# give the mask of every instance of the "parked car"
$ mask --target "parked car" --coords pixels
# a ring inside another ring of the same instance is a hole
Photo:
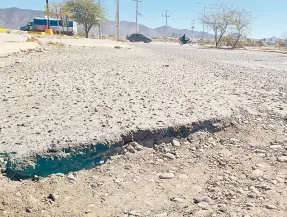
[[[149,43],[153,41],[149,38],[141,34],[135,33],[134,34],[128,35],[126,37],[127,40],[131,42],[140,42]]]

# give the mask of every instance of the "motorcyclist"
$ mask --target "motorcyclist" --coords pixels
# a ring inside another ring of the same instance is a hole
[[[181,39],[184,45],[185,44],[187,43],[189,39],[187,38],[185,34],[181,37]]]

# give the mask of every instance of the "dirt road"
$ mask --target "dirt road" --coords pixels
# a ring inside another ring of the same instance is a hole
[[[64,175],[62,173],[38,180],[12,181],[2,175],[0,188],[1,196],[0,209],[4,216],[232,216],[282,216],[286,216],[287,186],[287,131],[286,127],[287,103],[287,72],[286,55],[243,51],[206,50],[197,48],[157,45],[137,45],[131,49],[68,47],[48,49],[1,59],[0,77],[1,81],[0,140],[0,153],[10,153],[17,161],[25,163],[16,171],[22,174],[42,169],[35,156],[46,156],[45,160],[52,158],[51,145],[58,151],[66,148],[73,149],[106,141],[119,141],[122,135],[142,130],[151,131],[168,127],[172,129],[190,124],[218,120],[220,131],[213,131],[206,126],[195,130],[186,138],[180,141],[181,145],[171,143],[172,138],[162,138],[158,141],[152,140],[153,148],[146,148],[136,143],[124,143],[118,157],[111,157],[107,163],[97,168]],[[63,160],[58,162],[57,168],[64,164],[69,155],[61,154]],[[47,170],[53,174],[53,168],[45,164]]]

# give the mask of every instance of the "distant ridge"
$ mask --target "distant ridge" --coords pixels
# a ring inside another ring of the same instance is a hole
[[[10,8],[0,9],[0,27],[11,29],[15,29],[19,30],[21,26],[25,25],[35,17],[44,17],[44,11],[26,9],[22,9],[13,7],[14,8]],[[165,28],[164,26],[153,29],[141,24],[139,28],[141,33],[147,36],[152,37],[159,37],[165,35]],[[136,28],[136,24],[133,22],[121,21],[121,29],[120,36],[124,37],[129,34],[133,33]],[[180,29],[168,27],[168,36],[174,36],[178,37],[184,34],[191,38],[192,31],[187,29]],[[111,21],[106,24],[102,28],[103,35],[116,35],[116,26],[115,22]],[[202,32],[194,31],[194,38],[202,38]],[[91,30],[91,35],[98,35],[98,28],[96,27]],[[79,27],[79,31],[83,33],[83,28]],[[212,37],[211,35],[208,37]]]

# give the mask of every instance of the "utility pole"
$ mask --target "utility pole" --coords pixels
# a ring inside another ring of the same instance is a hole
[[[206,7],[208,6],[204,7],[204,13],[203,26],[203,41],[205,38],[205,21],[206,11]]]
[[[120,9],[119,5],[120,3],[119,1],[121,0],[116,0],[116,12],[117,10],[116,15],[117,29],[117,39],[119,42],[120,38]]]
[[[49,15],[50,17],[49,13],[50,15],[49,8],[49,2],[50,1],[46,0],[46,4],[47,16],[47,20],[48,26],[47,24],[48,28],[49,30],[50,28],[50,22]]]
[[[101,25],[99,25],[99,39],[101,39]],[[101,10],[101,0],[98,0],[99,4],[98,2],[99,6],[100,12]]]
[[[203,30],[202,35],[203,33],[203,39],[205,39],[205,23],[206,9],[211,6],[216,4],[217,3],[213,3],[206,6],[203,6],[202,3],[197,2],[198,5],[202,5],[203,7]],[[208,29],[208,24],[207,27]]]
[[[161,15],[166,18],[166,22],[165,35],[167,41],[167,37],[168,25],[168,19],[170,16],[169,11],[167,10],[165,10],[165,14]]]
[[[192,20],[191,24],[192,34],[192,38],[193,38],[195,26],[195,20]]]
[[[139,7],[138,3],[142,2],[142,0],[132,0],[136,2],[136,33],[140,32],[139,31],[138,19],[139,11]]]

